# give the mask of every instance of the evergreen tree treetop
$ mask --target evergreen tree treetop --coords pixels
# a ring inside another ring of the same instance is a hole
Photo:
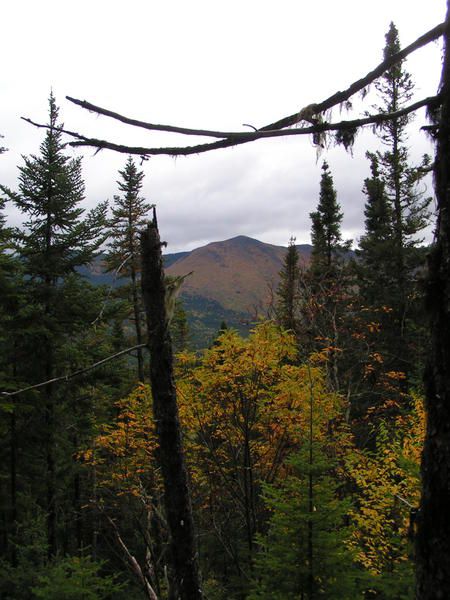
[[[24,165],[19,168],[19,192],[13,192],[4,187],[1,188],[25,216],[24,229],[17,232],[18,247],[24,263],[25,270],[30,276],[45,279],[57,279],[92,261],[94,255],[103,241],[102,233],[104,229],[107,203],[101,203],[83,218],[84,210],[80,205],[84,200],[84,184],[81,173],[81,158],[72,159],[64,154],[64,145],[61,138],[61,127],[58,123],[58,110],[53,93],[49,99],[49,127],[40,148],[40,156],[23,157]]]
[[[431,159],[425,155],[418,166],[410,166],[409,161],[409,151],[407,145],[407,127],[414,116],[410,114],[395,119],[391,119],[380,124],[378,136],[387,148],[384,152],[377,152],[380,174],[385,182],[386,192],[393,207],[392,219],[398,247],[402,248],[407,245],[417,245],[417,240],[410,239],[427,226],[429,219],[428,207],[431,199],[423,197],[423,193],[418,192],[417,184],[423,177]],[[375,107],[382,113],[391,113],[403,109],[413,96],[414,84],[410,74],[405,68],[403,60],[386,71],[380,79],[374,83],[381,103]],[[392,21],[385,37],[386,43],[383,52],[384,58],[388,58],[400,50],[399,33]],[[403,271],[404,265],[400,265],[399,269]]]
[[[138,169],[133,158],[129,156],[123,170],[119,171],[120,178],[117,182],[121,195],[115,195],[114,200],[110,230],[111,239],[107,261],[108,268],[112,270],[118,268],[126,257],[130,259],[121,271],[121,276],[130,276],[131,270],[138,271],[139,243],[139,232],[147,221],[149,212],[152,207],[141,195],[144,173]]]
[[[341,227],[343,216],[340,205],[337,200],[337,195],[328,163],[325,160],[322,166],[322,174],[320,184],[320,189],[319,202],[316,211],[309,214],[312,221],[312,227],[311,236],[313,248],[312,253],[312,266],[313,270],[331,271],[338,261],[340,257],[350,246],[350,242],[342,242]]]
[[[276,309],[277,320],[284,328],[292,331],[296,331],[296,312],[299,290],[299,280],[300,276],[299,267],[299,256],[297,248],[295,244],[296,238],[291,236],[289,243],[282,270],[280,272],[280,281],[276,293],[277,298]]]
[[[381,113],[391,113],[397,111],[409,101],[413,95],[414,85],[410,73],[404,69],[404,61],[400,61],[387,70],[380,79],[375,82],[375,86],[382,100],[381,106],[376,106]],[[383,51],[383,58],[387,59],[399,52],[401,48],[398,31],[394,23],[391,21],[389,29],[385,36],[386,44]],[[400,128],[401,130],[410,122],[413,117],[412,115],[406,115],[397,119],[385,121],[381,124],[381,129],[387,132],[389,136],[394,128]],[[385,140],[389,145],[389,137]]]

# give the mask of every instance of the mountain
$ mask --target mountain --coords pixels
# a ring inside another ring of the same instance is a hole
[[[248,332],[249,324],[260,314],[265,314],[271,300],[271,291],[276,289],[287,248],[265,243],[246,236],[238,236],[228,240],[211,243],[186,253],[174,261],[167,262],[166,273],[175,277],[194,271],[184,282],[181,294],[189,319],[195,346],[207,345],[219,328],[222,321],[244,333]],[[311,245],[298,245],[301,263],[308,264],[311,252]]]
[[[256,307],[266,307],[270,301],[270,288],[276,286],[287,248],[269,244],[242,235],[228,240],[211,243],[192,251],[170,264],[166,270],[169,275],[183,275],[193,270],[193,274],[183,283],[182,293],[183,297],[198,296],[216,302],[226,309],[240,313],[253,314]],[[299,252],[304,261],[309,260],[310,246],[299,246]]]
[[[194,271],[183,284],[181,295],[188,316],[193,346],[197,348],[205,347],[211,342],[223,321],[245,334],[258,314],[266,314],[271,298],[271,291],[276,289],[287,248],[270,244],[245,236],[239,236],[223,241],[213,242],[191,251],[163,255],[167,275],[178,276]],[[113,284],[113,274],[105,274],[103,270],[103,261],[101,257],[87,270],[83,269],[83,273],[94,283],[103,284]],[[305,265],[310,261],[311,245],[297,245],[300,261]],[[118,278],[113,285],[117,286],[123,284],[125,280]]]

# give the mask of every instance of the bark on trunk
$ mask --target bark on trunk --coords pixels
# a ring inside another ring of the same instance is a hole
[[[417,600],[450,599],[450,388],[450,179],[450,39],[449,32],[450,0],[447,0],[447,24],[445,36],[445,51],[441,87],[443,105],[439,122],[435,169],[435,183],[438,208],[437,240],[429,258],[429,270],[427,296],[429,314],[431,321],[432,351],[425,375],[427,415],[427,429],[422,461],[423,494],[417,521],[416,553],[417,575]]]
[[[184,459],[174,379],[172,350],[165,305],[165,289],[161,250],[161,244],[154,210],[153,220],[142,234],[142,288],[147,319],[148,339],[150,354],[150,378],[153,397],[153,407],[159,443],[159,456],[164,484],[164,500],[171,540],[171,555],[175,582],[171,582],[174,588],[172,597],[183,600],[201,600],[202,596],[200,585],[196,546],[188,480]]]

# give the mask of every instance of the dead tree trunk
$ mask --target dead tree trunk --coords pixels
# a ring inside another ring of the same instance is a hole
[[[438,207],[437,239],[429,258],[429,268],[427,298],[428,310],[431,322],[431,334],[432,348],[425,376],[427,419],[427,429],[422,461],[423,490],[420,510],[417,519],[416,555],[417,573],[417,600],[450,599],[450,382],[450,151],[450,0],[447,0],[447,23],[444,36],[445,50],[441,84],[441,111],[437,124],[437,145],[435,165],[435,185]]]
[[[198,600],[202,598],[191,504],[187,473],[184,460],[173,370],[172,348],[165,305],[165,297],[166,291],[162,264],[161,245],[154,209],[153,220],[142,234],[142,288],[148,328],[148,342],[150,353],[150,377],[153,399],[153,408],[159,444],[159,458],[164,484],[164,500],[171,540],[171,555],[174,578],[171,598],[183,600]]]

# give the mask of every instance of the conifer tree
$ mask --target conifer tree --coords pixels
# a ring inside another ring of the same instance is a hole
[[[276,310],[277,319],[281,326],[294,332],[297,330],[297,312],[299,277],[300,277],[299,268],[299,255],[295,243],[295,237],[291,237],[289,243],[282,270],[280,272],[280,281],[276,293],[277,297]]]
[[[310,464],[308,447],[304,447],[290,459],[291,473],[279,487],[271,485],[265,487],[265,501],[271,514],[267,536],[259,536],[260,550],[256,559],[256,580],[250,600],[295,600],[300,597],[309,600],[322,597],[352,600],[361,597],[357,590],[358,570],[353,562],[351,552],[345,547],[350,535],[350,528],[345,524],[350,505],[348,500],[339,498],[337,491],[339,484],[332,476],[333,462],[326,456],[322,447],[317,442],[314,446],[314,463]],[[310,493],[311,489],[313,494],[311,511]]]
[[[336,270],[341,261],[343,253],[349,248],[350,242],[342,242],[341,225],[343,217],[337,198],[337,194],[333,183],[333,179],[328,165],[325,160],[322,167],[319,202],[316,211],[309,214],[312,221],[312,228],[311,235],[313,248],[312,252],[311,269],[312,274],[316,277],[320,276],[331,277],[336,274]]]
[[[380,177],[378,156],[367,152],[371,165],[371,177],[365,180],[363,191],[367,198],[364,212],[365,218],[365,232],[359,242],[359,248],[356,252],[358,261],[355,265],[358,278],[359,292],[365,304],[377,307],[390,304],[393,283],[395,278],[395,267],[393,263],[394,229],[393,229],[391,205],[387,196],[385,181]]]
[[[175,304],[175,308],[173,317],[171,321],[170,326],[172,340],[174,353],[185,351],[188,346],[189,330],[186,312],[181,299],[177,297]]]
[[[50,380],[68,364],[75,337],[80,334],[94,316],[97,308],[92,305],[93,294],[86,294],[87,285],[76,272],[77,268],[90,263],[103,240],[102,234],[105,225],[106,203],[102,203],[84,217],[80,204],[84,197],[84,185],[82,180],[80,159],[71,159],[65,155],[58,120],[58,110],[52,93],[49,99],[49,125],[38,156],[24,157],[24,166],[19,168],[19,192],[1,188],[22,212],[26,219],[23,229],[16,232],[17,250],[26,279],[25,288],[28,320],[26,352],[22,353],[18,376],[30,383]],[[62,401],[54,384],[50,383],[39,391],[40,398],[35,408],[37,420],[42,420],[43,437],[35,441],[44,451],[45,477],[45,509],[47,516],[47,540],[49,556],[57,553],[57,457],[58,404]],[[34,435],[42,435],[38,427]]]
[[[326,161],[322,165],[319,202],[316,211],[311,213],[312,227],[311,236],[313,246],[310,267],[301,283],[302,307],[302,319],[306,334],[302,338],[310,345],[305,347],[309,352],[327,347],[331,349],[328,367],[329,382],[335,391],[340,390],[341,386],[338,363],[339,364],[343,342],[340,335],[348,329],[343,323],[345,317],[348,293],[348,271],[344,256],[349,249],[351,242],[342,240],[341,225],[343,217],[329,167]]]
[[[143,327],[141,311],[141,295],[138,278],[140,271],[140,265],[139,232],[146,221],[151,207],[140,194],[142,189],[144,173],[138,169],[131,155],[127,160],[124,170],[119,171],[120,179],[117,183],[122,195],[115,195],[110,232],[111,241],[109,245],[109,252],[107,256],[107,267],[109,271],[120,269],[119,277],[130,279],[130,285],[124,288],[132,307],[133,318],[137,344],[141,344],[143,339]],[[138,363],[138,377],[140,381],[144,381],[144,365],[142,349],[140,347],[137,351]]]
[[[417,271],[424,262],[424,254],[420,249],[421,240],[417,237],[430,221],[428,207],[431,200],[417,189],[417,183],[421,180],[428,169],[429,157],[425,155],[418,166],[411,166],[407,142],[407,128],[413,117],[411,114],[385,121],[380,125],[379,136],[386,148],[383,152],[377,151],[376,156],[379,167],[379,177],[383,182],[391,214],[392,241],[385,245],[385,253],[379,255],[381,273],[392,272],[391,283],[389,287],[390,305],[393,311],[391,327],[397,342],[392,350],[396,370],[405,372],[408,376],[414,368],[412,364],[418,362],[411,354],[411,317],[418,308],[417,302],[418,292],[416,281]],[[391,113],[401,110],[412,97],[414,86],[411,76],[406,70],[403,62],[399,62],[386,71],[375,84],[381,102],[377,109],[382,113]],[[383,53],[384,59],[388,58],[400,50],[399,34],[392,21],[385,37],[386,43]],[[380,287],[385,282],[380,281]]]

